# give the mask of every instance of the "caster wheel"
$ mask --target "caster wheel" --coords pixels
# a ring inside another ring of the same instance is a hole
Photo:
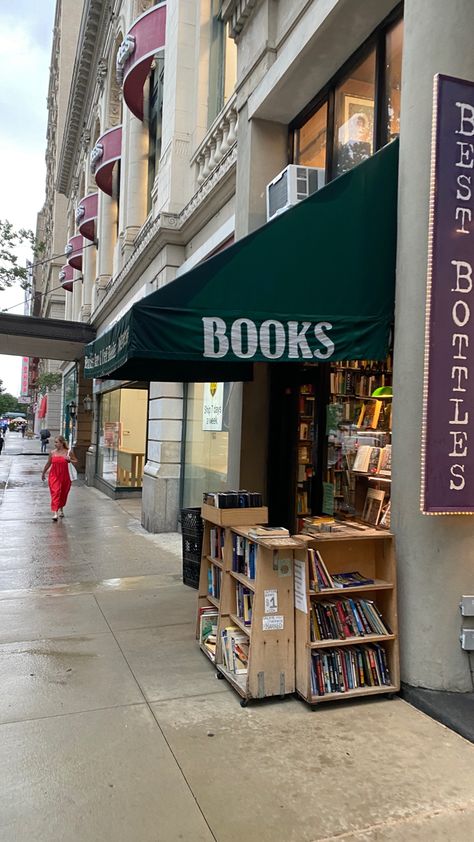
[[[240,703],[240,706],[243,708],[247,707],[248,703],[248,700],[246,699],[242,699]]]
[[[222,673],[218,672],[217,671],[216,676],[217,680],[224,680],[224,675]]]
[[[387,693],[386,695],[386,699],[389,700],[393,700],[395,697],[396,696],[392,693]]]

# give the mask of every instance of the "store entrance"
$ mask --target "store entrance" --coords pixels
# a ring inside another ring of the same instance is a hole
[[[308,365],[282,364],[270,367],[269,448],[268,471],[268,499],[270,523],[286,526],[292,534],[300,530],[303,516],[322,510],[322,478],[325,459],[324,412],[329,399],[329,366],[316,364]]]
[[[302,531],[305,518],[322,515],[328,518],[357,519],[373,526],[390,526],[391,440],[391,358],[384,361],[343,361],[330,364],[282,365],[270,367],[270,384],[268,483],[268,499],[270,523],[288,527],[293,534]]]

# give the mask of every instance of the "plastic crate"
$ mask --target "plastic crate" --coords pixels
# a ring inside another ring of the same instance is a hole
[[[200,556],[198,559],[195,554],[185,554],[183,551],[183,584],[198,589],[199,585],[200,571]]]
[[[185,508],[181,510],[181,528],[183,533],[194,534],[202,536],[204,529],[204,525],[201,516],[201,507]]]
[[[193,588],[197,589],[199,585],[201,555],[204,526],[202,521],[200,508],[181,509],[182,544],[183,566],[183,583]]]

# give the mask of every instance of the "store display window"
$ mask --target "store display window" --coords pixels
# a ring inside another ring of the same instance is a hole
[[[97,454],[97,476],[115,488],[127,488],[134,489],[141,488],[146,454],[146,440],[148,393],[145,389],[124,388],[115,390],[102,394],[100,401],[98,449]]]

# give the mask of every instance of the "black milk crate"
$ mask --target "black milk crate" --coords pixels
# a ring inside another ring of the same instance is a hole
[[[188,556],[183,553],[183,584],[184,584],[193,588],[198,589],[199,585],[200,571],[200,558],[198,559],[192,554]]]
[[[204,526],[202,521],[200,508],[189,508],[181,510],[182,545],[183,563],[183,583],[197,589],[199,585],[200,567]]]
[[[181,527],[183,533],[199,535],[202,536],[204,529],[203,522],[201,516],[201,507],[185,508],[181,510]]]

